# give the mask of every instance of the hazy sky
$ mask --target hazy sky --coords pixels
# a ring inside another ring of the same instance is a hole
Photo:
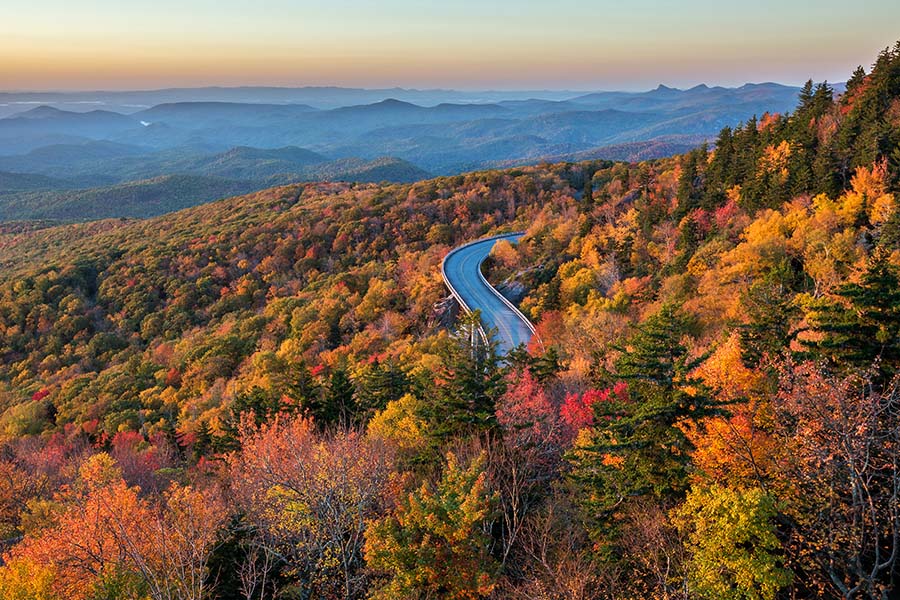
[[[645,89],[660,83],[682,87],[702,82],[727,85],[753,81],[801,82],[808,78],[843,81],[857,64],[869,65],[879,50],[900,38],[900,0],[755,0],[749,3],[720,0],[375,0],[0,0],[0,89],[124,89],[213,85],[317,85],[494,88]]]

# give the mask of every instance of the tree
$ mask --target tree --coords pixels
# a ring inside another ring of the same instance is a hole
[[[6,558],[14,564],[35,564],[35,573],[50,577],[50,586],[59,597],[90,600],[97,598],[150,598],[154,600],[203,600],[209,596],[207,563],[225,515],[224,505],[218,495],[175,485],[166,492],[164,501],[156,502],[139,496],[139,489],[127,485],[108,454],[98,454],[87,459],[81,466],[79,480],[71,490],[58,496],[59,514],[52,525],[28,535]]]
[[[242,431],[241,450],[229,456],[227,460],[238,503],[255,532],[254,545],[267,557],[279,557],[271,568],[280,572],[282,579],[307,597],[361,598],[368,586],[368,576],[362,569],[363,536],[367,521],[382,516],[388,497],[389,481],[393,468],[393,456],[386,444],[352,430],[318,435],[310,420],[302,417],[278,418],[272,423],[256,428],[248,421]]]
[[[0,567],[0,596],[6,600],[56,600],[60,597],[54,593],[53,586],[55,574],[52,568],[26,558],[15,557],[5,561],[4,567]]]
[[[776,277],[769,275],[753,283],[740,299],[748,321],[739,327],[742,361],[749,367],[757,367],[766,356],[773,358],[781,353],[791,341],[790,324],[794,311],[786,296],[784,285],[776,281]]]
[[[467,466],[459,464],[455,455],[449,453],[439,482],[431,487],[427,482],[400,502],[394,513],[373,522],[366,533],[365,556],[369,567],[385,573],[388,578],[387,583],[376,591],[374,598],[420,598],[439,597],[451,600],[473,600],[487,596],[493,590],[496,573],[496,564],[489,554],[490,538],[486,529],[493,511],[494,498],[487,490],[483,455]]]
[[[407,394],[399,399],[388,402],[384,409],[375,413],[367,425],[367,435],[383,440],[395,446],[403,458],[414,459],[428,448],[428,441],[427,422],[421,417],[422,407],[422,402],[412,394]]]
[[[392,361],[381,361],[375,358],[362,367],[354,374],[353,379],[356,389],[356,403],[362,413],[359,417],[363,422],[367,420],[366,416],[383,409],[392,401],[400,399],[409,389],[409,382],[405,373]]]
[[[900,370],[900,281],[895,267],[890,263],[888,253],[882,249],[875,249],[857,283],[845,283],[835,291],[833,300],[825,300],[814,304],[809,315],[810,328],[815,335],[802,340],[813,356],[824,358],[835,368],[865,368],[877,360],[882,374],[888,377]]]
[[[900,379],[896,378],[884,386],[873,386],[874,372],[838,376],[830,375],[812,363],[783,365],[780,373],[779,393],[776,399],[778,434],[782,445],[790,451],[790,458],[784,462],[781,476],[785,481],[784,510],[790,517],[790,557],[804,574],[804,584],[811,592],[845,598],[887,598],[896,593],[897,569],[900,562]]]
[[[703,383],[691,374],[702,359],[692,359],[683,341],[690,327],[690,320],[675,305],[667,304],[639,326],[621,350],[614,376],[628,383],[628,395],[610,395],[605,402],[594,402],[595,426],[579,438],[571,455],[574,479],[585,489],[583,502],[598,536],[615,539],[616,515],[630,499],[645,496],[664,503],[680,498],[687,488],[693,445],[684,428],[722,412]]]
[[[680,163],[680,172],[677,190],[678,207],[674,216],[678,219],[690,213],[693,209],[698,207],[702,192],[702,183],[700,177],[700,163],[706,159],[708,152],[705,145],[682,156]]]
[[[440,441],[489,429],[496,425],[495,404],[504,390],[503,374],[495,343],[489,335],[485,342],[479,333],[480,317],[477,311],[463,319],[455,334],[443,342],[439,350],[441,365],[434,374],[434,382],[429,384],[427,392],[423,396],[427,404],[424,411],[431,433]]]
[[[735,182],[734,164],[735,154],[732,128],[724,127],[720,132],[715,145],[715,149],[707,166],[705,176],[704,196],[701,207],[707,210],[712,210],[724,204],[727,200],[726,192]]]
[[[91,600],[96,597],[121,597],[138,596],[147,590],[145,583],[137,573],[130,559],[130,552],[123,542],[125,536],[135,540],[136,525],[149,517],[147,503],[138,496],[137,489],[127,486],[108,454],[98,454],[87,459],[80,467],[78,482],[69,495],[57,498],[62,508],[53,525],[29,535],[4,559],[13,563],[32,562],[53,573],[52,586],[55,595],[74,600]],[[148,548],[136,544],[132,551],[148,554]]]
[[[776,535],[774,518],[778,515],[774,500],[760,488],[734,489],[714,484],[707,487],[694,487],[690,491],[685,502],[673,511],[674,522],[686,538],[690,556],[687,567],[691,587],[700,597],[715,600],[774,600],[778,592],[792,582],[792,572],[783,566],[784,560],[781,554],[781,545]]]
[[[201,490],[175,484],[164,493],[163,501],[153,506],[146,518],[133,524],[134,529],[124,522],[120,523],[121,542],[131,561],[146,583],[150,597],[154,600],[202,600],[210,595],[208,564],[226,516],[226,507],[220,495],[215,490]]]

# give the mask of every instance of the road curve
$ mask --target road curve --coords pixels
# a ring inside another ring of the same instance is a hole
[[[467,313],[479,309],[484,330],[495,330],[499,353],[503,355],[520,345],[527,345],[534,334],[534,327],[520,311],[487,282],[481,271],[481,266],[498,240],[505,239],[516,242],[523,236],[523,232],[495,236],[475,241],[455,248],[444,259],[442,265],[442,276],[451,293]]]

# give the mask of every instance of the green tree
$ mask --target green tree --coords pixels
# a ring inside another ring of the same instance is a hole
[[[629,499],[643,496],[664,503],[680,498],[687,488],[692,444],[685,432],[685,425],[696,424],[702,419],[722,412],[704,384],[690,374],[705,357],[692,359],[684,340],[691,328],[691,320],[673,304],[666,304],[640,326],[624,347],[611,378],[628,383],[628,395],[611,395],[607,400],[594,403],[595,425],[588,440],[576,447],[571,456],[574,478],[584,489],[584,505],[595,524],[598,537],[614,538],[618,512]]]
[[[706,170],[705,176],[704,197],[700,207],[710,210],[726,203],[726,191],[735,183],[734,163],[735,153],[732,129],[728,126],[721,130],[716,142],[714,152]]]
[[[450,453],[440,481],[432,487],[426,483],[403,499],[393,514],[370,523],[366,533],[365,556],[368,566],[388,575],[387,583],[375,592],[374,597],[381,599],[408,598],[445,598],[451,600],[473,600],[487,596],[493,590],[498,568],[489,551],[491,539],[487,532],[488,523],[493,513],[496,499],[487,489],[483,454],[466,467],[460,465],[455,455]]]
[[[896,269],[889,261],[889,255],[885,250],[878,248],[873,253],[858,283],[846,283],[836,290],[833,299],[826,299],[814,304],[808,315],[812,330],[817,336],[803,341],[810,355],[828,360],[831,366],[866,368],[877,359],[883,375],[888,376],[900,370],[900,280]]]
[[[690,553],[688,576],[693,589],[700,597],[715,600],[774,600],[778,592],[791,583],[794,574],[783,565],[780,554],[781,546],[775,532],[776,506],[774,500],[760,488],[738,490],[714,484],[708,487],[694,487],[690,491],[685,502],[673,511],[673,521],[686,539],[686,545]]]
[[[741,343],[741,353],[744,364],[752,368],[757,367],[766,355],[774,357],[785,349],[790,341],[790,322],[794,312],[787,298],[785,287],[776,281],[777,277],[770,276],[752,284],[742,298],[742,302],[748,322],[738,329]]]
[[[700,166],[709,153],[705,145],[704,145],[699,148],[690,152],[682,157],[680,163],[681,171],[678,182],[677,192],[678,206],[676,213],[677,218],[683,217],[699,205],[702,195],[702,181],[700,177]]]
[[[361,411],[368,415],[385,408],[389,402],[397,400],[409,391],[409,381],[402,369],[392,361],[383,362],[376,359],[365,365],[354,374],[353,381],[356,387],[356,403]]]
[[[487,335],[487,342],[480,335],[480,317],[478,311],[463,318],[458,329],[440,348],[441,366],[434,375],[434,381],[429,383],[427,392],[421,396],[427,399],[424,415],[430,424],[432,433],[440,441],[489,429],[496,425],[495,404],[504,391],[503,371],[491,333]]]
[[[321,424],[328,424],[338,422],[347,425],[355,418],[356,409],[355,388],[346,369],[339,366],[332,371],[323,403],[313,407],[311,411],[315,419]]]

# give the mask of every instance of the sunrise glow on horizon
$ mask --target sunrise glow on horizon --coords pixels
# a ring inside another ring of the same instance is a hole
[[[588,5],[572,0],[541,2],[502,0],[464,0],[437,5],[409,0],[308,2],[283,0],[153,1],[116,2],[111,0],[7,2],[0,9],[0,88],[5,90],[136,89],[183,86],[302,85],[484,89],[646,89],[659,83],[685,87],[699,83],[735,85],[748,81],[775,81],[795,84],[808,78],[838,80],[894,40],[900,20],[900,4],[887,0],[850,3],[828,0],[814,2],[764,0],[738,8],[709,0],[689,0],[680,3],[645,0],[623,3],[603,0]],[[870,16],[875,10],[883,16],[873,24]]]

